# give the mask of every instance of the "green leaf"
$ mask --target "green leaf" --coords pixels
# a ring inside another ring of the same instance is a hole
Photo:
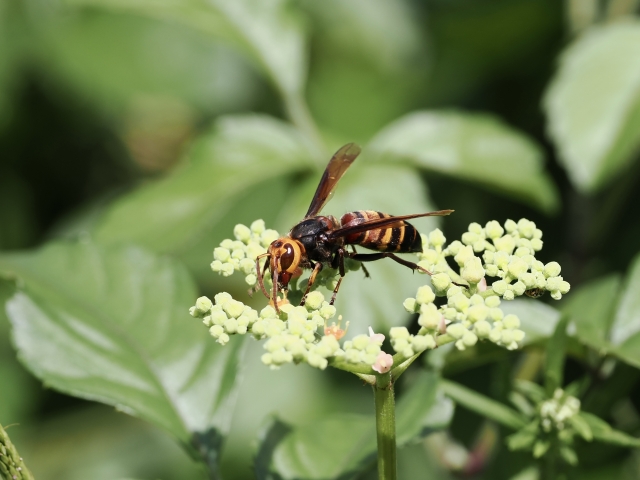
[[[177,2],[170,0],[139,0],[134,2],[127,0],[66,0],[67,5],[80,6],[96,6],[130,12],[183,24],[204,32],[219,40],[226,42],[243,52],[273,83],[281,92],[298,94],[302,91],[306,74],[305,42],[301,24],[285,0],[236,0],[231,2],[224,0],[189,0]]]
[[[37,34],[45,37],[33,46],[49,73],[80,95],[91,100],[107,112],[121,119],[123,111],[129,114],[128,121],[134,122],[151,107],[165,110],[152,119],[145,118],[147,123],[160,121],[176,130],[188,126],[194,113],[203,113],[209,116],[225,111],[234,111],[247,106],[253,99],[252,93],[258,84],[255,71],[239,55],[209,37],[180,24],[107,11],[92,11],[79,15],[67,16],[54,10],[55,14]]]
[[[485,417],[492,419],[501,424],[507,427],[518,430],[525,426],[525,418],[519,413],[503,404],[478,393],[460,384],[443,379],[440,384],[442,391],[458,404]]]
[[[561,159],[575,187],[585,192],[594,192],[598,190],[628,166],[640,142],[640,51],[637,47],[640,42],[640,21],[621,22],[591,29],[567,49],[562,56],[560,68],[545,97],[544,104],[549,120],[549,132],[559,151]]]
[[[558,196],[554,185],[544,169],[544,156],[539,146],[523,134],[506,125],[496,118],[485,114],[473,114],[450,111],[414,112],[399,119],[378,133],[371,142],[369,149],[378,160],[388,162],[404,162],[462,179],[474,181],[526,202],[546,212],[555,211],[558,207]]]
[[[525,450],[533,448],[534,443],[538,437],[539,427],[539,421],[535,420],[519,430],[515,433],[508,436],[506,440],[509,450]]]
[[[397,404],[396,426],[397,438],[397,445],[400,446],[426,436],[434,431],[446,428],[452,420],[455,406],[451,400],[447,398],[439,387],[440,378],[433,372],[421,371],[417,376],[407,380],[411,382],[409,389],[400,398]]]
[[[0,256],[0,273],[17,277],[20,289],[8,303],[7,312],[13,326],[13,339],[23,363],[47,385],[69,394],[113,405],[120,410],[142,418],[166,429],[213,471],[217,470],[219,451],[228,430],[234,403],[242,341],[233,342],[224,348],[215,344],[201,325],[188,316],[188,308],[197,296],[197,292],[185,269],[170,259],[156,256],[134,247],[104,248],[88,242],[74,243],[53,243],[35,252]]]
[[[551,398],[556,389],[561,388],[563,384],[563,376],[566,342],[567,334],[566,330],[570,319],[570,315],[566,315],[561,318],[557,325],[553,335],[547,344],[546,351],[545,380],[545,387],[548,398]]]
[[[593,441],[593,434],[590,427],[588,423],[582,416],[578,415],[572,415],[568,420],[571,425],[585,441]]]
[[[637,344],[640,334],[640,297],[638,293],[640,290],[640,255],[637,255],[633,261],[621,289],[621,294],[609,334],[610,342],[623,350],[626,342],[633,342]],[[640,352],[636,352],[637,360],[640,363]]]
[[[608,334],[615,310],[615,306],[619,295],[621,279],[617,274],[612,276],[604,277],[582,286],[576,290],[571,292],[563,306],[563,312],[570,314],[576,329],[575,335],[581,340],[593,348],[605,352],[612,348],[608,343]]]
[[[337,413],[303,427],[291,428],[278,421],[273,421],[262,435],[262,442],[259,448],[256,474],[259,479],[273,478],[298,479],[349,478],[368,467],[374,459],[376,450],[376,441],[375,420],[373,416]],[[423,372],[413,379],[410,387],[397,403],[397,442],[399,446],[447,426],[452,417],[453,409],[451,402],[438,392],[438,379],[435,374]],[[271,461],[267,462],[268,452],[274,452]]]
[[[296,172],[309,167],[311,163],[310,150],[291,126],[267,116],[247,115],[224,117],[218,120],[212,132],[202,137],[194,146],[182,166],[166,178],[143,186],[119,199],[105,215],[95,234],[99,242],[108,244],[132,241],[158,252],[175,252],[188,249],[203,233],[215,227],[216,223],[235,205],[236,199],[258,184],[269,178]]]
[[[581,411],[578,415],[584,420],[591,430],[594,439],[603,442],[625,447],[640,448],[640,439],[631,436],[623,432],[613,429],[608,423],[596,416],[587,412]]]

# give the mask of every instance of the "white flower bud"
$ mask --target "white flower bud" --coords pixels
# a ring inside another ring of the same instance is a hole
[[[432,290],[430,286],[425,285],[418,288],[416,295],[416,301],[420,304],[425,304],[432,303],[435,299],[435,295]]]
[[[242,224],[237,224],[234,228],[234,235],[236,239],[244,243],[248,243],[251,237],[251,230],[246,226]]]

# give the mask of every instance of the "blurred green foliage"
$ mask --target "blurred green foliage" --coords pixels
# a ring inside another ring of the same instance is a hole
[[[37,479],[205,478],[206,474],[184,452],[220,470],[223,478],[266,478],[273,467],[285,478],[373,478],[367,418],[373,419],[371,393],[340,371],[319,372],[303,367],[269,371],[259,363],[260,346],[251,340],[222,349],[191,323],[187,311],[198,292],[211,296],[224,287],[241,297],[247,286],[222,281],[208,269],[213,248],[239,224],[262,218],[283,233],[303,215],[330,153],[349,140],[361,143],[364,151],[324,211],[337,215],[357,209],[376,209],[399,215],[451,207],[457,211],[438,226],[453,240],[473,221],[531,218],[544,232],[543,261],[558,260],[573,289],[563,304],[516,302],[505,307],[520,315],[528,336],[525,350],[512,353],[485,345],[465,352],[433,351],[425,363],[441,372],[460,406],[488,405],[482,415],[458,407],[454,416],[443,396],[416,403],[417,394],[433,380],[416,367],[397,388],[411,416],[405,418],[399,405],[399,478],[418,478],[416,471],[444,480],[461,471],[486,479],[536,478],[526,454],[509,452],[504,440],[511,432],[490,422],[512,417],[505,407],[513,378],[578,384],[585,415],[595,414],[630,436],[640,433],[640,302],[640,224],[635,206],[640,200],[640,21],[635,0],[186,0],[16,0],[0,3],[0,304],[0,383],[0,422],[12,437]],[[372,282],[349,274],[336,304],[355,333],[411,324],[400,303],[424,280],[382,260],[371,265]],[[603,446],[578,442],[578,478],[638,478],[640,455],[619,446],[633,444],[628,436]],[[545,367],[542,357],[562,313],[571,320],[566,339]],[[324,470],[300,452],[324,450],[341,467]],[[78,398],[98,400],[151,422],[153,426]],[[590,415],[596,437],[616,436]],[[437,226],[434,220],[417,221],[421,232]],[[344,443],[324,445],[330,435],[340,436]],[[187,447],[179,450],[166,433]]]

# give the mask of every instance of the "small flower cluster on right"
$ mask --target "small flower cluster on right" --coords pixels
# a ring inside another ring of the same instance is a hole
[[[452,337],[458,349],[463,350],[476,344],[479,339],[487,339],[510,350],[517,349],[526,334],[520,328],[520,321],[515,314],[505,315],[500,307],[501,300],[511,300],[523,294],[536,297],[549,290],[553,299],[559,299],[570,290],[570,285],[560,275],[561,268],[557,262],[543,263],[535,258],[535,254],[543,248],[542,233],[530,220],[522,219],[516,223],[512,220],[507,220],[503,227],[496,221],[490,221],[483,227],[477,223],[472,223],[462,237],[445,247],[446,239],[440,230],[436,229],[423,238],[423,252],[418,254],[421,259],[419,265],[433,273],[431,278],[433,289],[427,285],[419,288],[415,297],[405,299],[404,306],[408,312],[421,314],[418,321],[421,328],[417,335],[411,335],[405,327],[399,327],[391,330],[390,334],[392,346],[396,352],[409,356],[437,345],[437,337],[445,333]],[[446,260],[451,256],[460,269],[458,274]],[[447,297],[447,302],[438,307],[435,303],[436,297]],[[487,285],[487,277],[499,278],[491,285]]]

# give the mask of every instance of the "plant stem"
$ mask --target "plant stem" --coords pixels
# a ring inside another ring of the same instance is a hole
[[[33,477],[27,468],[2,426],[0,424],[0,478],[14,479],[19,480],[33,480]]]
[[[378,476],[379,480],[397,480],[396,465],[396,441],[395,418],[395,404],[393,382],[390,372],[376,375],[377,381],[374,387],[374,394],[376,418],[377,445],[378,451],[377,461],[378,467]]]

